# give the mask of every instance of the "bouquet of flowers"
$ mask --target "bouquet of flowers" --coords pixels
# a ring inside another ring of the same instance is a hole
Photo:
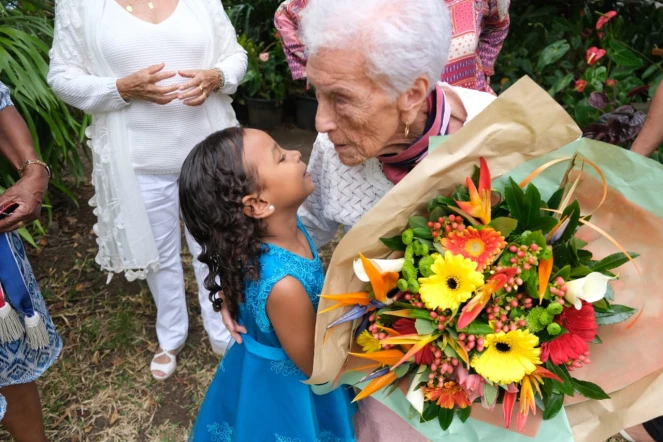
[[[328,334],[341,324],[356,320],[354,335],[356,351],[350,354],[369,362],[360,369],[372,371],[360,381],[368,382],[354,400],[360,400],[384,388],[407,388],[407,399],[421,415],[421,422],[437,419],[441,428],[446,431],[456,415],[463,423],[470,416],[472,403],[480,401],[489,410],[501,403],[506,427],[510,426],[517,399],[520,403],[517,412],[518,431],[523,428],[529,413],[541,407],[544,419],[551,419],[561,410],[565,397],[577,394],[593,399],[605,399],[609,396],[596,384],[573,378],[573,372],[592,362],[588,343],[602,343],[597,333],[598,326],[626,321],[637,310],[615,303],[610,281],[618,278],[612,271],[637,257],[612,241],[622,251],[596,261],[575,232],[584,225],[608,235],[590,222],[591,215],[582,215],[578,201],[571,200],[579,179],[571,180],[568,171],[558,191],[545,202],[529,177],[520,184],[509,178],[503,192],[492,190],[489,167],[482,157],[474,175],[449,196],[438,195],[428,203],[426,216],[412,216],[400,235],[380,240],[401,258],[373,259],[360,255],[353,265],[356,276],[367,284],[364,292],[321,296],[335,303],[319,313],[350,306],[350,311],[328,325]],[[577,160],[599,171],[592,162]]]

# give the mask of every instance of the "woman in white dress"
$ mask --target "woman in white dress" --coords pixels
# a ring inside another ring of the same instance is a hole
[[[104,271],[123,272],[129,280],[146,278],[157,307],[156,329],[160,348],[149,367],[156,380],[166,380],[176,369],[176,356],[187,338],[188,322],[182,264],[180,259],[181,235],[177,181],[182,163],[192,148],[212,132],[238,124],[228,95],[235,92],[246,71],[247,55],[237,42],[235,32],[219,0],[57,0],[56,6],[55,31],[48,82],[62,100],[92,115],[92,124],[86,132],[93,155],[92,181],[97,194],[90,202],[99,220],[94,227],[99,248],[96,260]],[[223,355],[230,341],[230,337],[203,288],[204,267],[195,259],[194,264],[203,321],[214,351]],[[194,257],[200,253],[200,246],[186,233],[187,244]]]

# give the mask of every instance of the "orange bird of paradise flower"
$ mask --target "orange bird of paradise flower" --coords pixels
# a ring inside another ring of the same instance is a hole
[[[483,310],[491,298],[492,294],[496,292],[505,286],[510,278],[516,276],[517,268],[506,268],[491,276],[483,287],[477,290],[477,294],[463,307],[462,312],[458,320],[457,327],[459,331],[470,325]]]
[[[538,366],[536,370],[529,375],[525,375],[521,382],[520,397],[520,410],[517,421],[518,431],[522,431],[525,425],[529,412],[532,411],[536,415],[535,395],[535,391],[541,396],[540,384],[544,383],[543,379],[546,378],[552,379],[561,383],[564,383],[559,377],[541,366]]]
[[[470,198],[470,202],[460,201],[456,201],[458,207],[472,216],[481,220],[484,225],[490,224],[491,218],[491,176],[485,159],[481,156],[480,161],[479,188],[477,189],[470,177],[467,177],[466,184]]]

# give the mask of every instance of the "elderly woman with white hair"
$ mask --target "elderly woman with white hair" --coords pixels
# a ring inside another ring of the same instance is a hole
[[[307,69],[309,82],[314,85],[319,103],[316,119],[318,133],[308,168],[316,188],[300,211],[300,218],[319,247],[333,239],[339,227],[350,228],[423,159],[427,155],[430,136],[453,134],[491,103],[494,97],[485,92],[453,87],[438,81],[448,59],[452,29],[447,7],[438,0],[362,0],[311,0],[302,16],[301,35],[309,56]],[[356,421],[358,440],[375,441],[426,440],[404,421],[373,399],[369,398],[360,402],[360,412]],[[224,312],[224,322],[239,343],[243,329]]]

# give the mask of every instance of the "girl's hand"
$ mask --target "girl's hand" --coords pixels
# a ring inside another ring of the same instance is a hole
[[[135,73],[124,78],[117,80],[117,88],[122,98],[126,101],[133,99],[138,99],[164,105],[169,103],[179,96],[174,92],[178,90],[179,85],[161,86],[155,84],[163,80],[174,77],[177,73],[168,71],[162,71],[165,66],[165,62],[138,71]]]
[[[178,74],[182,77],[191,79],[180,86],[179,90],[178,99],[183,100],[184,104],[191,106],[198,106],[204,103],[211,92],[220,81],[219,74],[216,70],[188,70],[186,71],[179,71]]]
[[[226,302],[223,294],[219,292],[218,297],[224,300],[223,301],[221,309],[222,320],[227,329],[237,344],[242,344],[243,340],[240,334],[245,334],[248,332],[244,326],[238,324],[232,317],[230,313]]]
[[[4,218],[0,219],[0,233],[9,232],[25,226],[26,224],[39,218],[44,194],[48,186],[48,175],[45,169],[38,165],[32,165],[25,169],[25,173],[21,179],[0,196],[0,212],[6,210],[9,206],[18,205],[12,214]]]

